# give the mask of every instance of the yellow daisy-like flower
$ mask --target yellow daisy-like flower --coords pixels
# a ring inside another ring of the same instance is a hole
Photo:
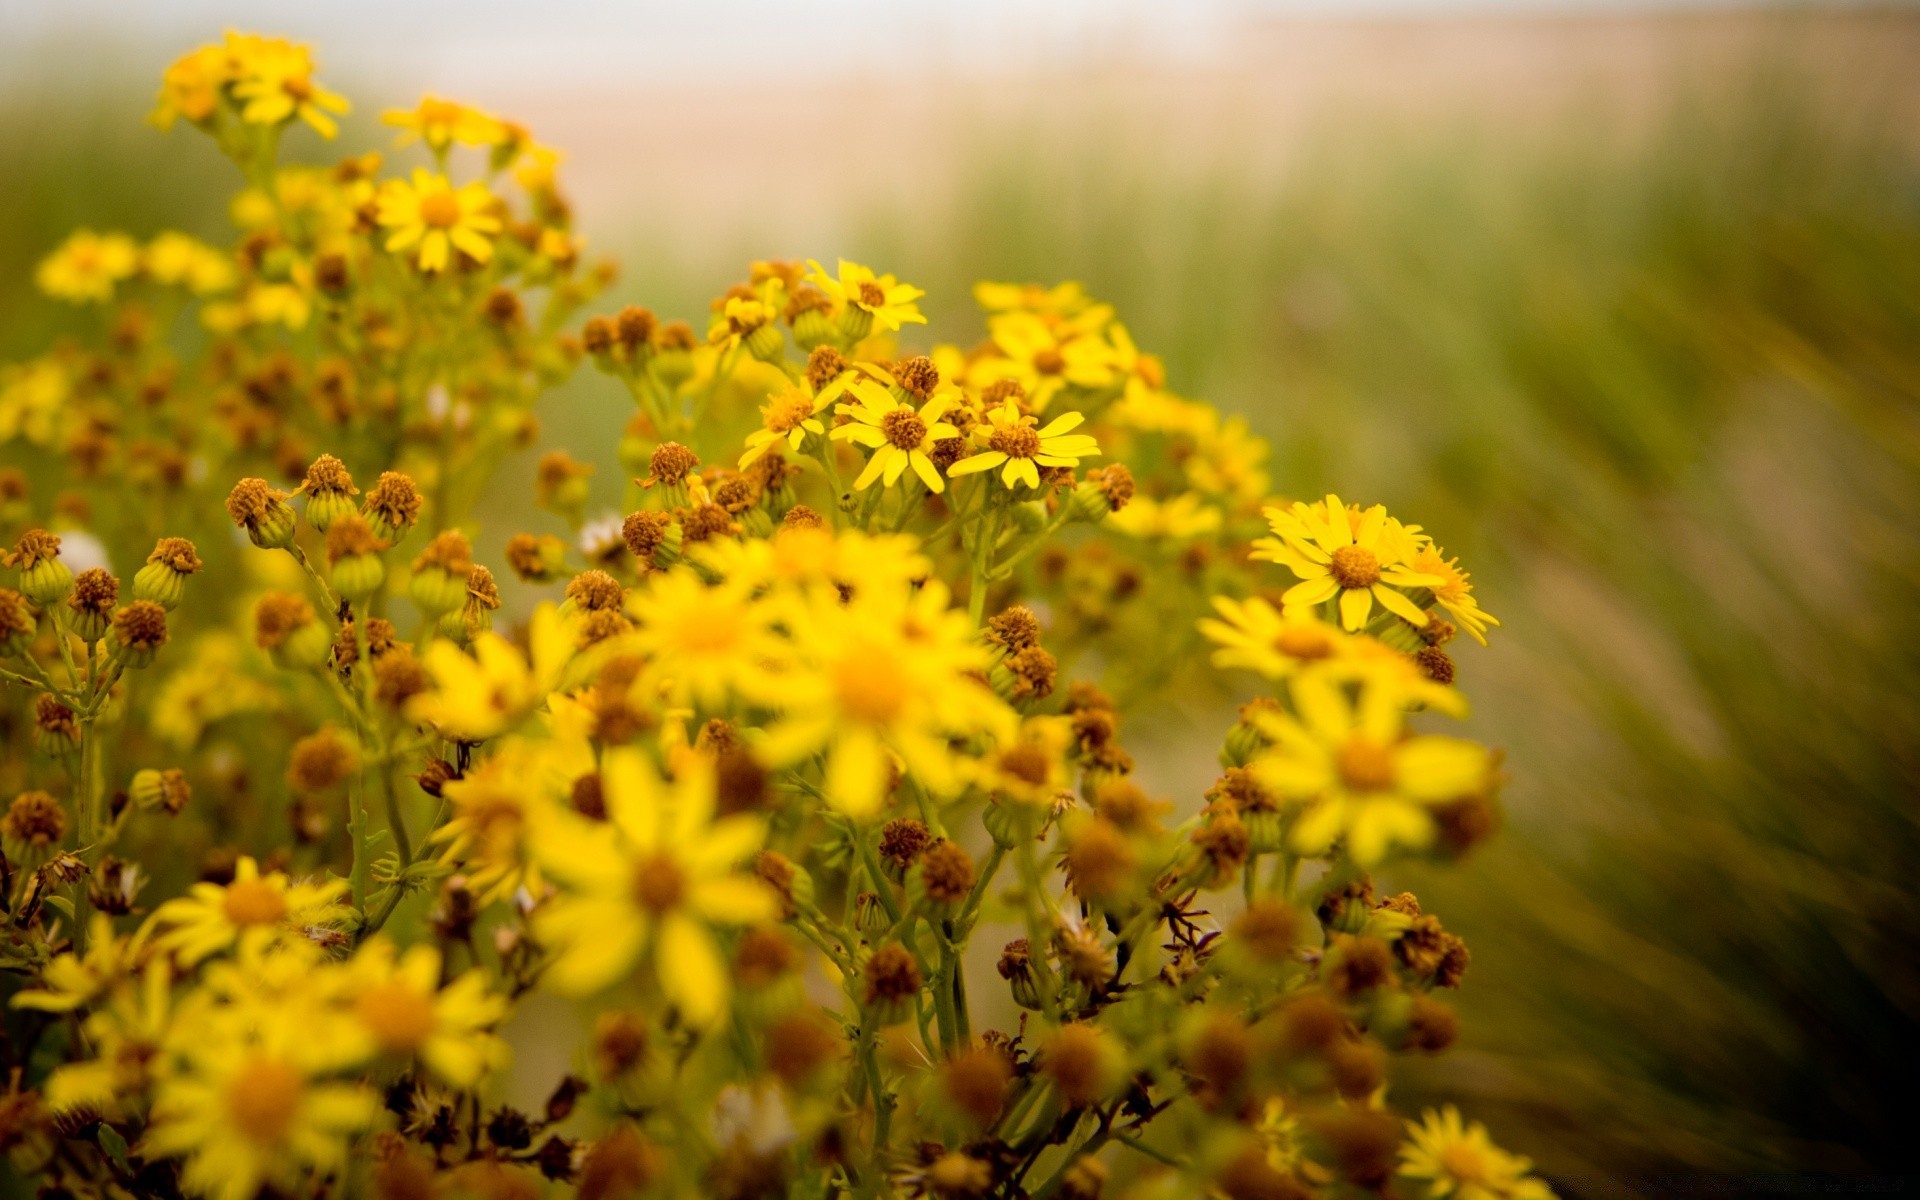
[[[690,1024],[705,1027],[722,1017],[728,1008],[728,971],[712,927],[744,925],[774,919],[780,910],[776,897],[759,878],[740,873],[737,866],[763,848],[767,828],[761,816],[741,813],[715,819],[715,785],[710,765],[700,757],[685,757],[673,782],[665,782],[642,752],[621,747],[605,754],[601,776],[607,819],[603,823],[556,811],[537,829],[533,844],[544,868],[563,888],[561,895],[535,912],[535,933],[556,951],[544,979],[559,992],[576,995],[597,993],[628,974],[650,947],[660,988]]]
[[[436,272],[447,268],[455,248],[482,265],[490,260],[494,251],[490,237],[501,232],[501,220],[494,214],[498,202],[483,183],[476,181],[456,189],[445,176],[417,167],[410,181],[392,180],[383,186],[377,199],[377,222],[393,231],[384,245],[389,252],[401,253],[417,246],[416,263],[422,271]]]
[[[95,914],[90,925],[86,951],[83,956],[68,952],[54,957],[40,973],[44,988],[20,991],[10,1001],[13,1007],[49,1012],[69,1012],[89,1006],[132,973],[138,944],[135,940],[116,937],[110,919],[102,914]]]
[[[507,126],[498,119],[474,107],[427,94],[414,108],[389,110],[382,115],[382,123],[401,129],[394,145],[403,147],[417,140],[438,153],[454,144],[481,147],[497,146],[508,139]]]
[[[1143,539],[1188,540],[1218,531],[1224,522],[1220,509],[1209,504],[1197,493],[1185,492],[1163,502],[1137,493],[1122,510],[1108,516],[1104,524],[1130,536]]]
[[[638,625],[623,643],[649,659],[649,673],[675,701],[696,703],[710,710],[724,710],[732,696],[765,697],[777,686],[779,664],[787,656],[784,643],[773,633],[773,612],[740,583],[730,579],[710,586],[690,567],[680,566],[665,572],[655,572],[628,596],[627,610]]]
[[[208,120],[218,107],[221,90],[231,79],[231,57],[225,45],[210,44],[196,48],[168,66],[164,73],[159,94],[149,120],[159,128],[166,129],[182,117],[195,124]]]
[[[508,1045],[491,1031],[508,1013],[507,1000],[488,991],[485,972],[476,967],[441,987],[442,954],[431,945],[415,945],[401,953],[390,940],[380,936],[363,945],[347,968],[346,991],[357,1028],[379,1053],[417,1057],[441,1080],[458,1089],[470,1088],[489,1072],[506,1064]]]
[[[1420,546],[1417,527],[1408,527],[1389,517],[1384,506],[1378,504],[1364,511],[1345,505],[1331,493],[1323,501],[1311,505],[1298,501],[1289,509],[1269,508],[1264,511],[1276,536],[1255,541],[1252,558],[1284,564],[1301,580],[1281,597],[1288,607],[1316,605],[1337,598],[1341,624],[1350,631],[1361,629],[1369,619],[1375,601],[1419,629],[1427,623],[1427,614],[1405,594],[1407,589],[1430,588],[1441,581],[1409,565]]]
[[[1294,676],[1290,691],[1297,716],[1261,711],[1255,719],[1276,744],[1251,765],[1259,780],[1280,796],[1304,805],[1290,832],[1290,845],[1297,854],[1324,856],[1342,837],[1352,860],[1365,868],[1378,863],[1395,847],[1419,849],[1429,844],[1435,831],[1430,806],[1461,798],[1485,786],[1493,771],[1489,751],[1474,742],[1435,736],[1407,736],[1404,732],[1404,695],[1392,689],[1361,686],[1356,700],[1327,672],[1305,671]]]
[[[339,129],[333,117],[351,111],[347,99],[320,86],[313,78],[315,68],[309,47],[278,38],[262,38],[250,35],[229,34],[227,46],[236,79],[232,86],[233,98],[239,103],[241,120],[252,124],[277,125],[298,118],[325,138],[332,139]]]
[[[1448,614],[1480,644],[1486,645],[1486,626],[1498,626],[1502,622],[1480,608],[1477,598],[1473,596],[1469,573],[1459,567],[1457,558],[1447,558],[1444,550],[1431,544],[1425,544],[1417,551],[1410,562],[1411,568],[1437,580],[1429,587],[1435,600]]]
[[[909,468],[935,494],[945,491],[945,483],[931,457],[937,441],[961,436],[957,427],[941,419],[952,405],[951,395],[936,395],[920,409],[896,399],[886,388],[870,378],[855,378],[847,387],[857,402],[839,405],[836,411],[854,420],[831,431],[835,440],[847,440],[874,449],[867,464],[853,486],[862,491],[879,478],[889,487],[896,483]]]
[[[973,294],[977,304],[990,314],[1017,310],[1063,316],[1072,316],[1086,309],[1093,303],[1080,283],[1068,280],[1048,288],[1036,283],[1020,284],[1005,282],[982,281],[975,284]]]
[[[35,273],[36,285],[48,296],[75,304],[104,303],[111,300],[117,284],[135,274],[140,262],[138,246],[131,238],[119,233],[97,234],[85,228],[74,232],[51,254],[40,262]]]
[[[528,850],[527,834],[536,813],[554,802],[539,786],[525,742],[512,738],[501,749],[463,777],[441,785],[449,808],[448,820],[430,836],[433,843],[443,846],[442,861],[465,873],[472,891],[484,903],[505,898],[523,889],[536,897],[545,887]]]
[[[961,768],[948,741],[973,734],[1010,735],[1015,716],[979,679],[990,663],[964,612],[951,609],[948,589],[935,579],[918,588],[858,593],[850,604],[816,593],[804,616],[795,618],[805,664],[783,683],[777,698],[783,715],[759,745],[771,765],[790,765],[824,749],[827,755],[824,790],[829,803],[852,816],[867,816],[878,810],[885,797],[895,754],[915,779],[937,794],[949,794],[959,785]]]
[[[1534,1165],[1528,1158],[1506,1152],[1494,1145],[1485,1127],[1479,1122],[1466,1123],[1456,1106],[1448,1105],[1438,1111],[1427,1109],[1420,1123],[1406,1122],[1410,1140],[1401,1149],[1401,1175],[1425,1182],[1424,1194],[1432,1200],[1552,1200],[1554,1194],[1546,1183],[1530,1176]]]
[[[175,232],[163,232],[148,243],[142,256],[144,271],[148,277],[163,285],[184,287],[195,294],[202,296],[226,291],[233,287],[237,276],[236,268],[229,256],[186,234]]]
[[[1035,429],[1036,418],[1024,415],[1011,398],[999,408],[987,411],[985,420],[974,428],[973,438],[984,450],[955,463],[948,470],[949,476],[961,476],[1002,467],[1001,481],[1010,490],[1023,483],[1028,488],[1039,488],[1039,466],[1077,468],[1081,459],[1100,455],[1098,444],[1090,435],[1072,433],[1085,419],[1081,413],[1064,413],[1043,427]]]
[[[225,886],[204,881],[193,885],[187,895],[163,903],[148,920],[158,932],[155,944],[190,965],[228,948],[243,937],[264,935],[268,940],[301,935],[305,930],[340,926],[354,915],[351,908],[339,902],[348,889],[341,881],[295,882],[282,872],[262,874],[255,859],[242,856],[236,864],[234,879]]]
[[[1003,357],[981,359],[970,378],[983,385],[1001,377],[1020,380],[1035,412],[1043,412],[1067,385],[1095,391],[1113,386],[1119,379],[1113,347],[1104,339],[1079,327],[1080,321],[1057,326],[1031,312],[1013,311],[993,317],[989,323],[989,335]]]
[[[573,624],[549,603],[536,610],[530,625],[531,660],[504,638],[490,632],[474,639],[471,656],[446,639],[435,639],[423,657],[423,663],[436,682],[436,689],[412,698],[407,709],[412,719],[436,727],[444,736],[470,742],[482,741],[511,729],[531,714],[554,688],[574,649]]]
[[[1212,663],[1223,669],[1247,669],[1276,680],[1289,677],[1308,665],[1325,663],[1344,654],[1352,638],[1310,612],[1298,610],[1283,612],[1258,596],[1242,601],[1216,595],[1211,601],[1221,619],[1203,618],[1197,623],[1202,633],[1221,647],[1213,652]]]
[[[170,1030],[172,974],[163,958],[149,962],[141,978],[127,978],[90,1011],[82,1025],[92,1057],[56,1067],[44,1084],[47,1105],[58,1113],[83,1108],[110,1114],[121,1099],[140,1095],[149,1087]],[[112,940],[109,920],[98,917],[95,935]],[[14,1004],[31,1008],[18,996]]]
[[[881,370],[868,364],[860,364],[841,373],[815,393],[804,381],[770,395],[768,403],[761,408],[763,427],[749,434],[746,440],[747,447],[738,464],[742,470],[783,442],[792,450],[799,451],[809,435],[820,436],[826,433],[826,425],[817,418],[858,380],[867,379]]]
[[[147,1156],[185,1158],[180,1181],[185,1190],[217,1200],[250,1200],[266,1186],[290,1195],[309,1191],[314,1178],[344,1170],[352,1139],[371,1122],[379,1108],[375,1095],[362,1085],[325,1081],[301,1047],[305,1031],[291,1020],[278,1022],[254,1038],[194,1037],[182,1047],[183,1063],[159,1083],[141,1150]]]
[[[818,261],[810,259],[808,278],[840,306],[869,314],[874,325],[896,332],[906,323],[925,324],[927,319],[919,310],[915,302],[926,294],[921,289],[899,282],[893,274],[878,275],[868,267],[844,259],[838,260],[838,277],[828,274]]]

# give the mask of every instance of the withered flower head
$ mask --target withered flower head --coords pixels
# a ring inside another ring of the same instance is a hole
[[[202,569],[203,564],[193,543],[189,539],[178,537],[162,537],[157,541],[154,549],[147,558],[145,562],[162,564],[178,574],[187,575],[198,573]]]

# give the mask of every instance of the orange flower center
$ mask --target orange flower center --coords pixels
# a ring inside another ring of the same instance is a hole
[[[1013,424],[994,427],[989,436],[989,445],[991,449],[1005,454],[1012,458],[1023,459],[1031,458],[1040,451],[1041,440],[1037,430],[1027,424]]]
[[[888,302],[885,290],[875,281],[862,281],[858,286],[858,303],[864,307],[871,309],[882,307]]]
[[[313,95],[313,87],[309,78],[302,76],[293,76],[282,80],[283,91],[298,102],[305,102],[311,99]]]
[[[764,411],[766,427],[770,432],[783,433],[791,431],[813,415],[813,401],[803,392],[796,388],[787,390],[774,398]]]
[[[1347,545],[1335,550],[1331,556],[1330,573],[1337,584],[1344,589],[1358,589],[1370,587],[1380,580],[1381,570],[1379,560],[1373,552],[1357,545]]]
[[[228,886],[223,902],[223,911],[228,920],[239,926],[270,925],[282,920],[287,914],[288,909],[284,894],[260,879],[238,879]]]
[[[255,1059],[236,1074],[229,1084],[226,1097],[232,1122],[247,1137],[262,1145],[273,1145],[282,1141],[291,1130],[298,1115],[304,1088],[302,1076],[287,1064],[269,1059]]]
[[[458,223],[461,213],[459,201],[452,192],[444,191],[428,194],[420,199],[419,210],[422,221],[428,226],[441,229],[451,228]]]
[[[1483,1156],[1471,1145],[1464,1143],[1454,1143],[1444,1148],[1437,1157],[1447,1174],[1465,1184],[1475,1184],[1485,1181],[1486,1167]]]
[[[1380,791],[1391,787],[1395,778],[1394,760],[1390,748],[1368,738],[1357,736],[1349,738],[1341,747],[1336,757],[1336,768],[1345,786],[1352,791]]]
[[[642,861],[635,870],[632,884],[634,901],[642,908],[657,916],[674,909],[683,901],[687,888],[687,880],[683,869],[668,856],[655,855]]]
[[[1283,629],[1274,640],[1274,647],[1277,652],[1287,657],[1302,661],[1312,661],[1330,657],[1333,652],[1333,643],[1326,631],[1312,626],[1291,626]]]
[[[907,686],[902,676],[884,663],[873,665],[858,661],[844,661],[834,671],[834,681],[841,706],[855,718],[874,724],[886,724],[898,716],[905,706],[907,695]]]
[[[908,408],[900,407],[890,411],[881,418],[880,428],[890,444],[898,448],[911,451],[919,448],[927,438],[928,427],[920,416]]]
[[[432,999],[402,982],[392,981],[369,988],[356,1000],[356,1014],[384,1049],[394,1052],[410,1052],[421,1046],[433,1032],[435,1015]]]
[[[1047,375],[1057,375],[1063,372],[1066,364],[1063,354],[1057,348],[1050,347],[1039,350],[1033,357],[1032,364],[1037,372]]]

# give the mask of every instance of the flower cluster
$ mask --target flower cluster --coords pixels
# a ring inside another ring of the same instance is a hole
[[[235,33],[168,68],[155,120],[204,129],[244,171],[234,245],[78,232],[39,269],[48,296],[108,313],[97,343],[68,343],[0,375],[0,507],[9,585],[0,589],[3,718],[0,966],[11,981],[0,1149],[51,1193],[79,1196],[448,1195],[1084,1197],[1401,1195],[1538,1200],[1548,1188],[1451,1107],[1406,1123],[1388,1107],[1392,1057],[1445,1051],[1468,948],[1411,894],[1377,887],[1374,873],[1410,858],[1456,860],[1497,824],[1498,756],[1426,724],[1465,717],[1450,642],[1493,627],[1454,558],[1381,507],[1278,499],[1246,425],[1168,391],[1163,366],[1079,286],[980,285],[983,341],[916,344],[922,290],[857,263],[758,262],[695,323],[629,307],[571,325],[612,272],[582,268],[551,152],[514,123],[436,96],[387,117],[418,166],[367,154],[322,167],[281,162],[281,134],[300,123],[329,138],[345,102],[318,84],[305,46]],[[471,516],[504,458],[536,440],[535,401],[585,363],[630,395],[619,509],[597,511],[592,465],[555,449],[539,459],[523,527],[484,541]],[[1124,726],[1137,698],[1200,679],[1204,701],[1257,687],[1222,736],[1220,776],[1204,794],[1159,798],[1138,779]]]

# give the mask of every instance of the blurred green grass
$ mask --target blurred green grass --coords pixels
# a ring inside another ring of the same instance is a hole
[[[1823,82],[1760,68],[1743,84],[1692,91],[1631,131],[1596,118],[1524,138],[1480,127],[1327,127],[1277,184],[1237,172],[1161,173],[1118,133],[1057,145],[978,144],[964,192],[942,205],[869,214],[847,247],[740,246],[733,259],[839,251],[898,271],[931,291],[936,328],[974,329],[966,288],[977,277],[1076,279],[1117,304],[1143,345],[1166,355],[1176,387],[1247,415],[1274,441],[1276,487],[1306,497],[1331,489],[1422,521],[1473,569],[1486,605],[1508,622],[1489,651],[1461,653],[1477,733],[1510,749],[1510,830],[1464,869],[1399,877],[1474,945],[1461,1048],[1403,1085],[1409,1099],[1459,1098],[1578,1193],[1679,1172],[1896,1170],[1904,1164],[1905,1068],[1920,1008],[1914,883],[1920,648],[1910,631],[1920,553],[1920,166],[1893,110],[1826,104]],[[212,189],[230,180],[202,145],[138,128],[139,98],[0,114],[0,352],[26,354],[57,328],[58,315],[29,295],[30,264],[74,222],[218,232]],[[636,243],[623,293],[680,316],[725,281],[656,265],[687,261]],[[580,448],[624,416],[622,399],[583,383],[550,411],[549,442]],[[1198,701],[1161,714],[1162,743],[1215,724]],[[1165,785],[1204,783],[1211,746],[1192,743]]]

